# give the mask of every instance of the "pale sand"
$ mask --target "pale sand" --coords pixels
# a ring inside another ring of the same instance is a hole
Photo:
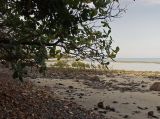
[[[100,77],[100,81],[98,82],[92,81],[85,79],[52,79],[42,78],[32,79],[32,81],[36,84],[40,86],[47,86],[51,88],[59,97],[71,100],[88,109],[94,109],[94,107],[97,107],[97,103],[101,101],[103,101],[105,106],[109,105],[109,106],[114,108],[116,112],[108,111],[106,112],[105,116],[110,118],[113,119],[122,119],[126,118],[131,119],[145,119],[149,118],[148,116],[148,112],[150,111],[154,111],[154,115],[158,118],[160,119],[160,112],[157,111],[156,106],[160,106],[160,91],[150,91],[149,88],[154,82],[160,82],[160,79],[151,79],[138,76],[135,77],[131,76],[121,76],[107,77],[103,75],[104,76],[98,76]],[[103,110],[99,109],[94,112],[103,111],[105,110]],[[104,86],[103,88],[103,84],[107,84]],[[128,115],[128,117],[126,116],[124,115]],[[98,86],[96,85],[99,84]]]

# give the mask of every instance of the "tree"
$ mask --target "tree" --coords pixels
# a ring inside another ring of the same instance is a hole
[[[124,10],[119,8],[118,0],[1,0],[0,5],[0,60],[4,60],[10,63],[14,72],[13,77],[16,78],[17,77],[22,80],[23,74],[23,70],[31,61],[39,67],[41,72],[46,69],[45,63],[45,59],[47,59],[47,55],[48,53],[59,60],[64,54],[69,54],[77,59],[84,59],[88,58],[93,61],[97,61],[104,65],[109,65],[108,59],[112,59],[116,57],[117,52],[119,51],[119,47],[116,47],[116,49],[112,49],[112,37],[110,36],[111,30],[108,21],[112,18],[117,17]]]

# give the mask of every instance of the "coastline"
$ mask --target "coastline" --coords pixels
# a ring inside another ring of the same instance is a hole
[[[41,75],[35,70],[30,71],[29,75],[25,78],[25,82],[30,82],[33,87],[31,92],[38,88],[37,94],[33,93],[33,95],[41,95],[40,99],[45,102],[46,101],[51,103],[49,104],[61,105],[57,107],[56,106],[56,110],[62,110],[63,114],[62,113],[58,114],[56,118],[60,119],[63,117],[70,119],[75,119],[64,114],[69,113],[66,111],[69,110],[75,116],[77,115],[79,119],[92,119],[93,117],[96,119],[102,119],[106,118],[113,119],[122,119],[126,118],[131,119],[148,119],[148,112],[153,111],[155,116],[158,118],[160,117],[160,112],[157,111],[156,107],[159,106],[160,95],[160,91],[151,91],[150,86],[155,82],[160,82],[160,72],[144,71],[136,71],[114,70],[87,69],[65,68],[58,68],[48,67],[45,76]],[[45,95],[48,94],[53,97],[54,101],[50,102],[51,99],[43,97],[40,89],[45,89]],[[24,87],[25,94],[19,91],[19,94],[24,96],[23,98],[25,99],[25,95],[31,95],[29,89]],[[98,104],[102,102],[104,108],[99,107]],[[15,84],[17,85],[12,85],[18,89],[19,85]],[[26,102],[22,102],[26,105],[28,105],[27,98]],[[18,99],[14,94],[15,97],[12,96],[12,99]],[[50,116],[54,116],[48,111]],[[13,89],[11,84],[9,88]],[[21,103],[19,99],[17,104]],[[69,107],[68,104],[74,105]],[[39,113],[35,111],[35,115]],[[86,115],[86,111],[88,116],[81,116]],[[3,68],[1,72],[5,71]],[[32,102],[28,104],[33,105]],[[16,113],[20,115],[19,111]],[[92,116],[88,114],[94,114]],[[13,111],[11,107],[12,112]]]
[[[91,110],[96,113],[103,114],[106,118],[115,119],[122,119],[126,118],[131,119],[148,119],[148,112],[153,111],[155,116],[160,117],[160,113],[156,109],[159,103],[160,97],[160,91],[151,91],[150,88],[152,84],[156,82],[160,82],[160,72],[130,71],[119,70],[109,71],[103,70],[75,69],[71,69],[67,68],[67,69],[50,68],[47,73],[45,77],[40,77],[34,80],[32,80],[36,85],[41,86],[46,86],[51,88],[60,97],[66,100],[74,101],[75,102],[82,107],[86,109]],[[97,105],[99,102],[103,102],[105,109],[98,108]]]

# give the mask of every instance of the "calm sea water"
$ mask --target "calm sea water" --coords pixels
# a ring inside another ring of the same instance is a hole
[[[160,58],[118,58],[117,57],[116,62],[111,62],[110,67],[109,65],[110,69],[114,69],[127,70],[142,71],[160,71]]]

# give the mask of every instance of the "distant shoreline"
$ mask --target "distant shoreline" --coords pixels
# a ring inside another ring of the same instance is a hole
[[[114,62],[121,63],[147,63],[160,64],[160,62],[156,61],[158,62],[150,61],[152,62],[146,61],[116,61]],[[110,61],[113,62],[115,61]]]

